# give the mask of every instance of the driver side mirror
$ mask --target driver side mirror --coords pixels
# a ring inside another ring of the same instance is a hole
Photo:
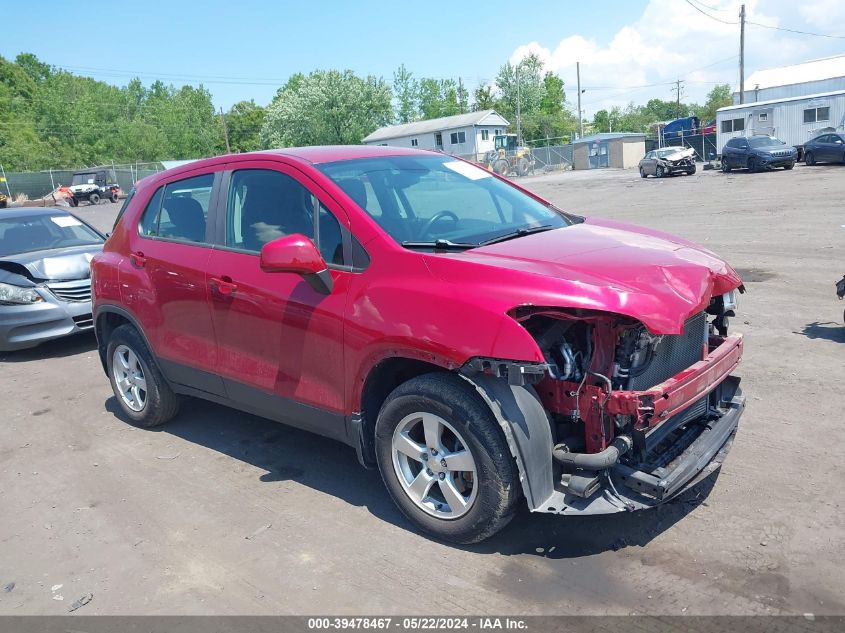
[[[316,290],[325,294],[330,294],[333,287],[333,279],[321,254],[313,242],[303,234],[293,234],[285,237],[278,238],[264,245],[260,252],[260,266],[263,271],[269,273],[294,273],[300,275]]]

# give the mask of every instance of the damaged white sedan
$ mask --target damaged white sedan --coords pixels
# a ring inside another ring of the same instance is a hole
[[[695,157],[695,151],[691,148],[669,147],[649,151],[639,163],[639,172],[641,177],[645,178],[650,175],[660,178],[680,173],[691,175],[696,172]]]

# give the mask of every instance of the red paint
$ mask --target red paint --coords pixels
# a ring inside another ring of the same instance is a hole
[[[713,253],[681,239],[650,230],[592,218],[581,224],[458,253],[422,253],[401,248],[313,163],[389,154],[413,154],[416,150],[357,146],[333,148],[306,148],[217,157],[151,176],[139,182],[133,199],[103,250],[93,261],[95,310],[105,304],[119,305],[132,314],[144,330],[156,355],[213,373],[224,375],[271,392],[347,415],[361,410],[361,391],[369,371],[382,360],[399,356],[423,360],[445,368],[458,368],[473,356],[540,362],[545,361],[533,338],[511,315],[517,307],[582,308],[638,319],[655,334],[679,334],[686,318],[705,307],[712,296],[736,288],[742,282],[732,268]],[[371,261],[365,271],[331,270],[334,287],[329,295],[314,290],[298,273],[266,271],[266,267],[313,270],[318,264],[300,237],[291,236],[267,245],[261,255],[141,238],[136,229],[143,208],[159,185],[197,174],[247,167],[276,169],[292,175],[310,189],[367,250]],[[672,392],[680,398],[699,385],[691,380]],[[581,398],[604,398],[591,387]],[[615,393],[614,406],[622,406],[626,399]]]
[[[326,264],[313,242],[306,236],[298,234],[279,238],[266,244],[262,249],[260,255],[260,267],[265,272],[276,272],[281,273],[286,272],[300,274],[312,274],[320,272],[327,268]]]

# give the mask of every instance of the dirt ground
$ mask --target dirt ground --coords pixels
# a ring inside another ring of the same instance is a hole
[[[845,167],[797,167],[793,171],[760,174],[700,172],[692,177],[642,181],[634,171],[573,172],[528,178],[522,182],[567,209],[656,227],[699,242],[727,258],[743,275],[748,290],[731,327],[747,335],[741,374],[748,404],[734,447],[719,477],[699,490],[657,510],[605,517],[565,518],[522,512],[504,532],[476,547],[452,547],[417,535],[393,506],[376,473],[359,468],[353,451],[333,442],[216,405],[191,401],[176,420],[157,431],[139,430],[122,421],[97,358],[93,336],[80,336],[0,358],[0,614],[62,614],[79,598],[94,595],[79,614],[719,614],[845,614],[845,551],[843,503],[845,328],[833,284],[845,271]],[[117,207],[78,208],[78,213],[108,230]]]

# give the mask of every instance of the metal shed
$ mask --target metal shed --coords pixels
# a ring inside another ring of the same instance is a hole
[[[590,169],[607,167],[620,168],[635,168],[645,153],[645,134],[637,133],[599,133],[573,141],[574,149],[573,169]]]

